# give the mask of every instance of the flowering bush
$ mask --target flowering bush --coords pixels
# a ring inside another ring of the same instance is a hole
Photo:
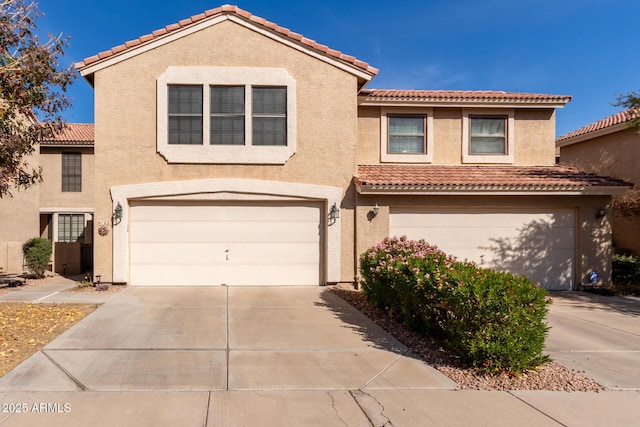
[[[483,269],[471,263],[458,261],[423,240],[413,241],[403,237],[387,238],[361,255],[360,264],[363,291],[370,302],[400,316],[411,327],[434,336],[466,362],[492,373],[503,371],[519,372],[537,366],[547,359],[541,354],[548,328],[544,322],[547,311],[546,291],[536,286],[527,278],[507,273]]]

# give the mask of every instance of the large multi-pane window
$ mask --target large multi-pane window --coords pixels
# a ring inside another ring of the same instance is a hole
[[[169,85],[168,90],[168,144],[184,145],[203,144],[203,88],[199,85]]]
[[[58,242],[73,242],[84,241],[85,227],[85,221],[84,214],[58,214]]]
[[[62,153],[62,192],[82,192],[82,158],[81,153]]]
[[[388,116],[388,154],[420,154],[425,153],[425,116]]]
[[[195,144],[202,145],[204,140],[203,135],[207,129],[203,122],[203,116],[209,115],[208,138],[210,145],[244,145],[267,146],[287,146],[287,87],[272,86],[214,85],[208,87],[208,102],[203,97],[203,85],[168,85],[168,143],[174,145],[182,144],[189,145]],[[250,118],[251,132],[248,136],[246,118]]]

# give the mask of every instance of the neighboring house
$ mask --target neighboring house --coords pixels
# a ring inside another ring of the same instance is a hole
[[[481,91],[400,91],[363,89],[378,71],[365,63],[228,4],[173,24],[75,64],[95,90],[95,126],[94,273],[104,280],[139,285],[311,285],[356,280],[359,253],[391,234],[427,239],[446,251],[486,266],[523,273],[551,289],[577,289],[595,269],[605,283],[610,279],[611,244],[609,217],[599,213],[610,206],[611,196],[627,188],[624,182],[592,176],[571,168],[555,167],[555,111],[571,99],[567,96]]]
[[[569,133],[558,138],[556,143],[560,151],[560,160],[562,164],[572,165],[601,174],[623,179],[636,185],[640,185],[640,134],[629,127],[629,122],[638,116],[638,110],[625,110]],[[626,216],[615,214],[613,218],[613,244],[617,251],[624,253],[629,252],[640,254],[640,218],[636,216]]]
[[[93,124],[68,124],[64,130],[51,139],[43,141],[30,160],[29,164],[42,166],[43,182],[25,191],[14,191],[13,197],[0,198],[0,271],[9,272],[25,272],[22,250],[23,243],[34,237],[43,237],[53,241],[53,251],[51,269],[61,274],[76,274],[92,271],[92,221],[94,198]]]

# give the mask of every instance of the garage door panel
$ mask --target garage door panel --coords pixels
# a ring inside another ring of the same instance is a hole
[[[423,238],[428,242],[436,245],[445,252],[461,259],[466,259],[485,267],[509,271],[526,276],[550,289],[572,289],[575,239],[575,215],[571,209],[540,210],[448,209],[392,208],[390,212],[390,235],[405,235],[412,240]]]
[[[243,223],[238,221],[221,223],[212,221],[186,222],[166,222],[162,221],[146,222],[134,222],[131,228],[130,238],[132,243],[147,242],[165,243],[170,242],[191,242],[195,243],[210,242],[289,242],[293,243],[308,242],[317,242],[320,233],[317,216],[315,222],[265,223]]]
[[[291,284],[300,285],[316,285],[320,283],[322,245],[320,225],[321,204],[286,202],[265,202],[258,205],[244,202],[203,202],[199,204],[188,202],[171,202],[149,203],[138,202],[132,206],[130,216],[130,276],[132,285],[213,285],[225,283],[231,285]]]
[[[201,221],[205,218],[217,222],[234,221],[263,223],[264,222],[299,221],[300,220],[317,221],[317,207],[312,204],[293,205],[285,203],[270,203],[266,206],[239,205],[235,206],[225,205],[200,205],[185,203],[180,205],[137,204],[132,215],[132,221],[152,221],[159,220],[166,221],[185,222]]]
[[[298,264],[287,268],[290,274],[282,275],[281,268],[275,265],[262,265],[252,266],[253,271],[248,269],[226,264],[213,265],[193,264],[177,269],[170,265],[139,265],[131,274],[131,283],[140,285],[151,284],[155,286],[192,286],[229,285],[233,284],[225,279],[230,277],[236,283],[244,285],[309,285],[318,279],[318,264]],[[259,274],[254,273],[259,270]]]
[[[273,264],[286,265],[291,263],[291,253],[296,252],[295,263],[319,263],[320,257],[317,243],[255,243],[248,245],[241,245],[237,243],[214,244],[208,243],[163,243],[159,249],[157,242],[151,243],[137,243],[131,245],[131,264],[169,264],[174,265],[213,264],[230,264],[250,266],[260,264]]]

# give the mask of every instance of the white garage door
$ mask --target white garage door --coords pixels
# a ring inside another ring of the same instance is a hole
[[[460,259],[467,259],[488,268],[508,271],[526,276],[548,289],[572,290],[575,236],[575,219],[573,210],[565,209],[538,211],[526,210],[459,209],[436,209],[392,208],[390,212],[390,236],[405,236],[411,239],[423,238],[428,242],[436,245],[445,252],[453,255]]]
[[[130,282],[134,285],[317,285],[321,282],[321,254],[320,205],[282,202],[248,203],[186,203],[173,202],[169,203],[133,203],[130,210]]]

